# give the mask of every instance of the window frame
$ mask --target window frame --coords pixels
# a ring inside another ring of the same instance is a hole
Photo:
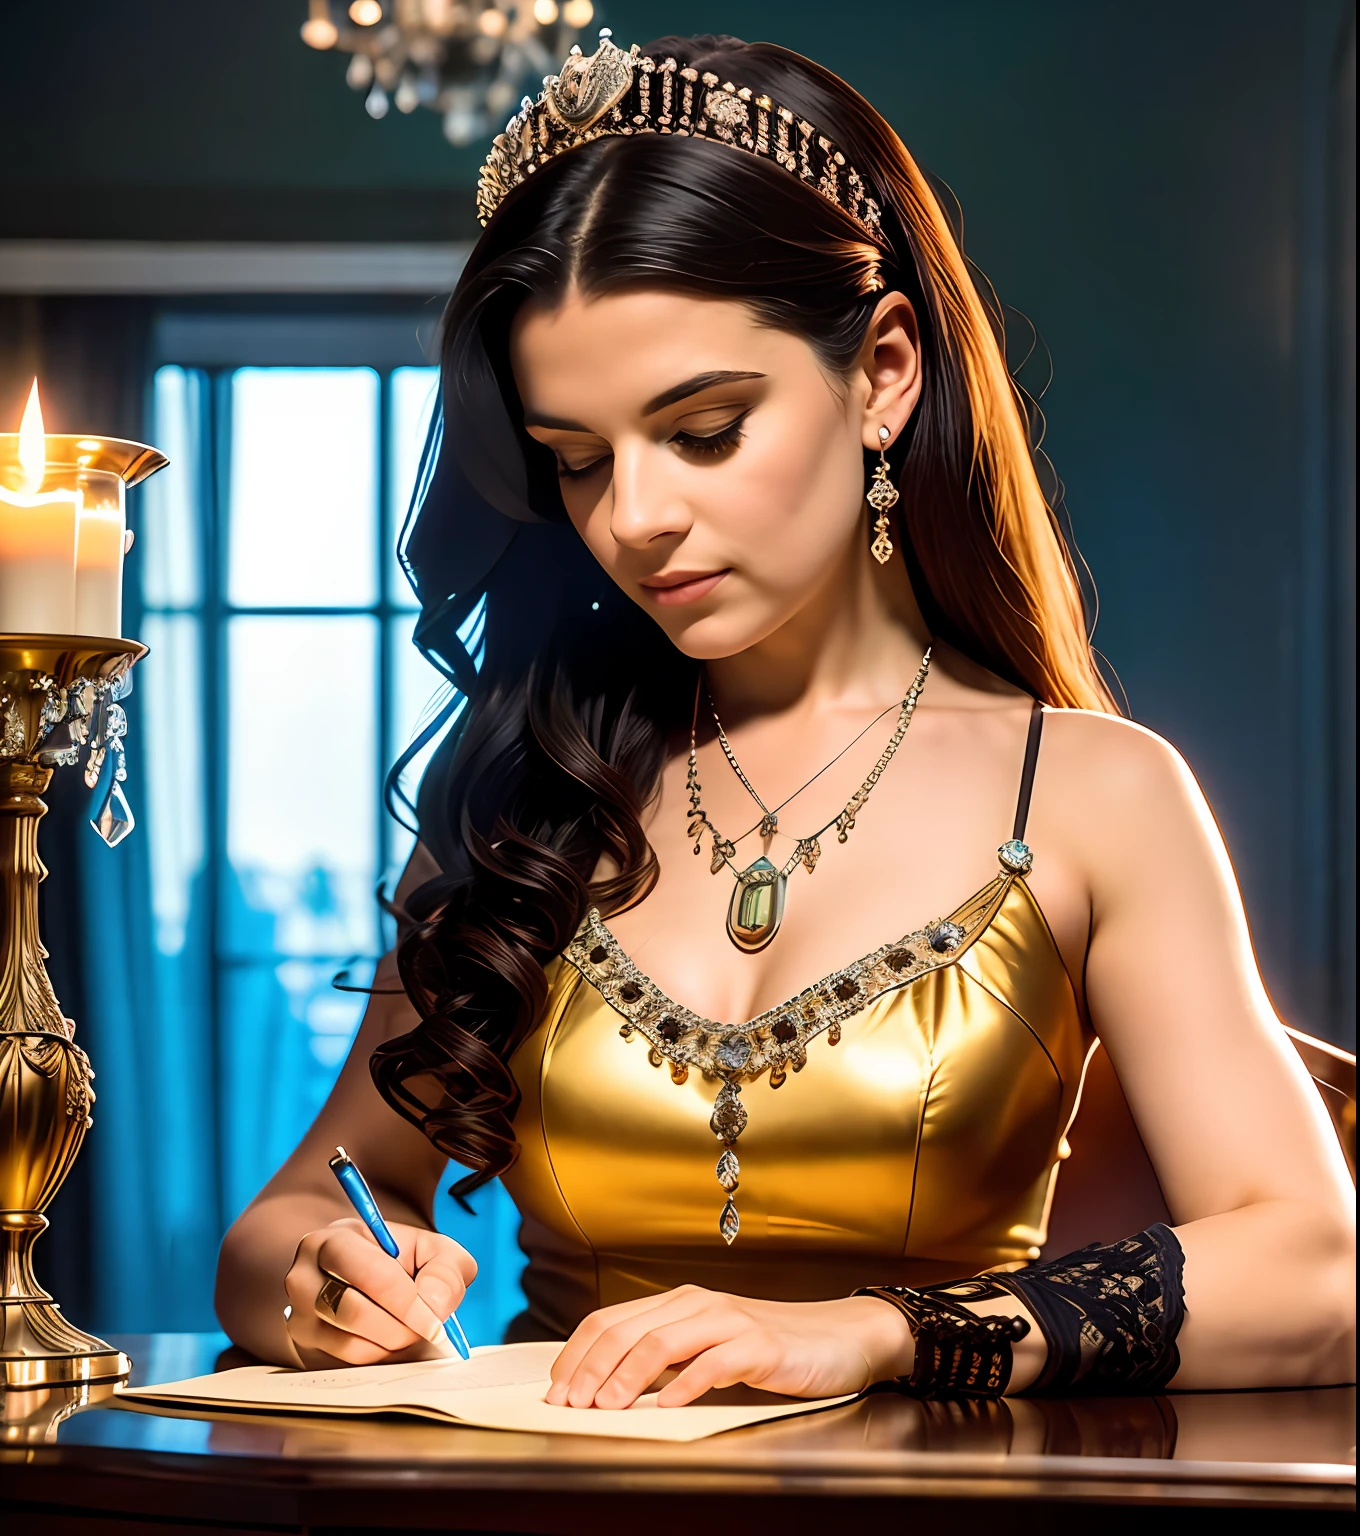
[[[377,789],[371,809],[377,879],[392,883],[408,837],[388,812],[382,791],[388,771],[407,743],[398,740],[403,650],[398,628],[419,612],[414,595],[399,591],[392,553],[407,510],[393,481],[394,374],[403,367],[434,367],[428,352],[430,312],[337,314],[333,309],[298,314],[291,304],[279,312],[252,316],[219,313],[171,314],[156,325],[151,380],[165,367],[178,367],[201,380],[188,405],[197,450],[189,489],[197,515],[196,594],[138,592],[140,616],[157,620],[188,619],[197,629],[195,728],[200,734],[203,774],[199,803],[203,841],[203,912],[199,934],[207,976],[202,989],[215,1074],[213,1116],[220,1129],[228,1123],[230,998],[234,974],[299,960],[318,968],[355,966],[357,982],[394,939],[394,925],[384,913],[375,917],[376,954],[247,953],[228,931],[229,828],[230,628],[235,618],[362,618],[377,626],[372,770]],[[233,378],[238,368],[368,368],[377,375],[374,472],[373,546],[375,589],[371,603],[310,605],[236,603],[229,593]],[[431,671],[431,695],[438,689],[438,676]],[[222,1189],[224,1210],[234,1204]]]

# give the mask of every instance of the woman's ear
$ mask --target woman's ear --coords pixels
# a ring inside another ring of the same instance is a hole
[[[904,294],[894,291],[882,296],[868,325],[858,365],[869,388],[863,407],[862,440],[865,447],[877,452],[881,446],[880,427],[888,427],[890,443],[897,439],[918,402],[921,388],[921,364],[918,327],[914,307]]]

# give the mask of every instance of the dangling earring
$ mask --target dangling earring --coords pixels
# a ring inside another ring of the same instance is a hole
[[[899,500],[899,492],[889,478],[890,472],[886,457],[886,449],[890,436],[889,428],[882,425],[879,429],[880,449],[880,461],[874,471],[873,480],[866,497],[869,504],[878,514],[874,527],[875,537],[871,546],[871,553],[880,564],[887,564],[895,549],[890,536],[888,512]]]

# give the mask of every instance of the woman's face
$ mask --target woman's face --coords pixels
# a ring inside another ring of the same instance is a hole
[[[528,432],[556,455],[563,501],[571,521],[605,571],[691,657],[712,659],[736,654],[763,640],[792,618],[867,545],[863,447],[877,444],[879,418],[896,437],[915,399],[889,406],[874,379],[875,342],[866,343],[867,365],[848,380],[830,377],[802,338],[764,326],[740,303],[645,291],[583,299],[574,291],[555,309],[526,305],[512,332],[512,361]]]

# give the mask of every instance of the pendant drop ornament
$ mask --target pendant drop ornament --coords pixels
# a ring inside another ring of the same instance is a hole
[[[765,948],[778,933],[783,918],[787,878],[763,855],[741,872],[734,887],[727,916],[727,934],[734,946],[746,953],[755,953]]]
[[[89,823],[110,849],[116,847],[135,827],[135,818],[120,784],[113,778],[96,817]]]
[[[880,462],[875,468],[871,485],[865,496],[869,505],[878,514],[874,525],[875,537],[871,545],[871,554],[880,565],[884,565],[891,559],[894,549],[890,534],[889,512],[899,499],[899,492],[890,477],[890,468],[886,459],[886,448],[891,435],[887,427],[879,428],[880,450]]]
[[[740,1168],[735,1146],[747,1123],[747,1113],[740,1100],[740,1086],[728,1079],[718,1094],[710,1122],[710,1129],[723,1145],[715,1170],[717,1180],[727,1196],[719,1217],[718,1230],[725,1243],[730,1246],[740,1231],[740,1219],[732,1196],[738,1187]]]
[[[760,797],[736,757],[711,698],[709,702],[719,743],[735,776],[762,811],[761,820],[735,840],[723,836],[704,809],[697,762],[697,736],[699,709],[704,690],[702,673],[696,683],[687,773],[687,829],[696,856],[702,854],[705,835],[710,841],[709,870],[715,877],[726,869],[735,881],[726,916],[727,937],[742,953],[753,954],[765,949],[779,932],[784,913],[788,878],[800,864],[810,876],[815,870],[823,853],[821,837],[835,827],[839,844],[846,842],[859,814],[902,743],[929,673],[932,651],[927,649],[914,679],[899,708],[897,723],[890,739],[867,776],[838,815],[810,836],[793,838],[794,851],[779,868],[764,854],[742,869],[736,865],[736,846],[757,829],[767,839],[779,832],[778,812],[844,755],[845,749],[777,806],[769,807]],[[896,501],[898,492],[886,479],[884,494]],[[855,737],[851,747],[876,723],[875,719]]]
[[[746,1109],[740,1101],[740,1087],[729,1080],[718,1093],[710,1120],[710,1129],[717,1139],[729,1147],[733,1147],[746,1127],[748,1118]]]
[[[719,1221],[719,1231],[725,1242],[730,1246],[737,1236],[740,1229],[740,1218],[733,1201],[729,1198],[723,1208]]]

